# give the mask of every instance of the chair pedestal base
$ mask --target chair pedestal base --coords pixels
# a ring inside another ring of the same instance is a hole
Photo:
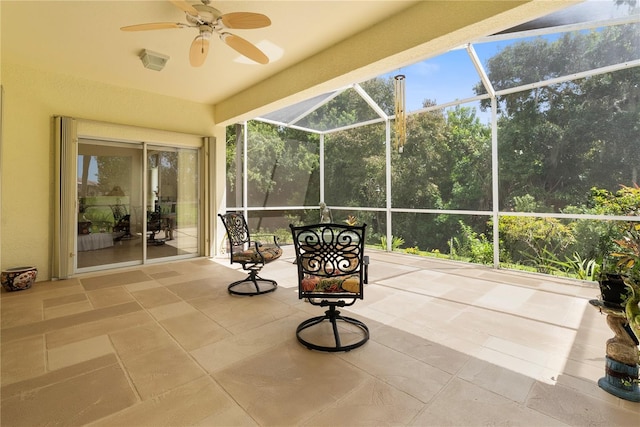
[[[367,326],[359,320],[341,315],[339,311],[333,305],[326,311],[324,316],[319,316],[308,319],[303,322],[297,327],[296,334],[298,341],[309,349],[328,352],[350,351],[361,346],[367,342],[369,338],[369,331]],[[320,325],[324,321],[330,322],[332,328],[335,345],[330,346],[326,346],[310,342],[301,337],[301,332],[314,326]],[[358,328],[362,336],[358,341],[343,345],[341,341],[340,333],[338,329],[338,321],[343,322],[346,324],[355,326],[357,332]]]
[[[262,278],[257,275],[257,271],[251,270],[249,274],[245,279],[231,283],[228,287],[228,292],[233,295],[250,296],[259,295],[275,291],[277,287],[277,281]]]
[[[165,239],[161,239],[149,238],[147,239],[147,243],[148,245],[159,246],[164,245],[166,241]]]

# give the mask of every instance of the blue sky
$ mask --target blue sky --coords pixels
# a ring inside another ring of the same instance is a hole
[[[475,68],[466,48],[460,48],[406,67],[400,68],[382,76],[383,78],[392,77],[398,74],[405,74],[406,96],[406,106],[408,113],[422,108],[424,99],[435,100],[438,105],[475,96],[473,88],[480,81],[480,77]],[[510,45],[527,40],[531,40],[537,37],[529,37],[527,38],[514,39],[472,44],[483,68],[488,60]],[[485,112],[479,111],[479,103],[475,103],[470,106],[477,106],[476,113],[483,123],[488,123],[490,119],[490,111]],[[551,41],[558,38],[560,34],[549,34],[543,36],[539,36]]]
[[[435,100],[437,104],[441,104],[475,96],[473,87],[480,81],[480,77],[476,70],[466,49],[460,48],[406,67],[401,68],[381,76],[385,78],[400,74],[405,75],[406,93],[406,105],[408,113],[422,108],[424,99]],[[509,39],[497,41],[472,44],[483,68],[488,60],[510,45],[539,38],[543,38],[550,42],[560,38],[563,33],[552,33],[539,36]],[[579,32],[599,31],[603,29],[597,28],[592,30],[582,30]],[[478,116],[484,116],[484,113],[479,112]],[[611,63],[616,62],[613,57]]]
[[[98,182],[98,173],[96,157],[92,156],[89,164],[89,168],[88,179],[91,181]],[[84,158],[83,155],[79,155],[77,165],[78,168],[77,173],[78,179],[81,179],[82,175],[83,163]]]
[[[400,68],[384,75],[385,78],[404,73],[406,77],[406,103],[407,111],[414,111],[421,108],[425,99],[435,100],[438,104],[474,96],[473,87],[481,80],[468,54],[466,49],[457,49],[407,67]],[[513,40],[473,45],[479,58],[484,65],[487,59],[493,56],[506,46],[514,42]]]

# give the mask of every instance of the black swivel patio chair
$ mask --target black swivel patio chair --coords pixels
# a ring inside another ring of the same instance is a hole
[[[114,219],[114,225],[112,229],[114,236],[114,240],[119,241],[123,239],[132,237],[131,230],[131,217],[127,210],[126,206],[122,204],[116,204],[114,205],[110,205]]]
[[[337,308],[353,305],[357,300],[363,298],[363,286],[367,281],[368,258],[364,254],[365,231],[366,225],[352,226],[337,224],[317,224],[297,227],[290,225],[295,249],[299,288],[298,297],[314,305],[328,308],[323,316],[313,317],[302,322],[297,328],[296,333],[298,341],[308,348],[328,352],[349,351],[363,345],[369,338],[369,331],[367,326],[359,320],[341,315]]]
[[[277,287],[277,282],[270,279],[261,278],[258,274],[264,265],[280,258],[283,252],[278,243],[277,237],[273,235],[273,243],[262,243],[252,239],[249,230],[247,223],[243,215],[239,213],[228,213],[224,215],[218,214],[227,232],[230,250],[230,262],[241,264],[243,269],[249,272],[245,279],[231,283],[228,287],[229,293],[236,295],[258,295],[274,291]]]
[[[159,239],[155,237],[162,229],[163,223],[159,207],[155,211],[147,211],[147,244],[157,246],[164,245],[167,239]]]

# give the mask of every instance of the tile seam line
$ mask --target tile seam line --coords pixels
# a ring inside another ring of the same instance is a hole
[[[548,321],[508,312],[493,308],[467,303],[452,299],[439,296],[434,296],[400,288],[394,286],[375,283],[376,285],[412,294],[431,298],[463,305],[463,306],[476,308],[510,316],[540,323],[572,331],[576,331],[576,328],[558,324]],[[586,299],[585,297],[572,296],[575,298]]]

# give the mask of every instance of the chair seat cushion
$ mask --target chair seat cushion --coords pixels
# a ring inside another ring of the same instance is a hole
[[[283,249],[274,245],[264,245],[260,247],[260,253],[257,252],[255,247],[252,247],[241,252],[237,252],[233,253],[233,262],[262,262],[264,258],[265,263],[278,259],[282,255]]]
[[[323,277],[311,275],[306,275],[300,284],[303,292],[339,293],[359,293],[361,289],[360,279],[358,275],[331,277]]]

